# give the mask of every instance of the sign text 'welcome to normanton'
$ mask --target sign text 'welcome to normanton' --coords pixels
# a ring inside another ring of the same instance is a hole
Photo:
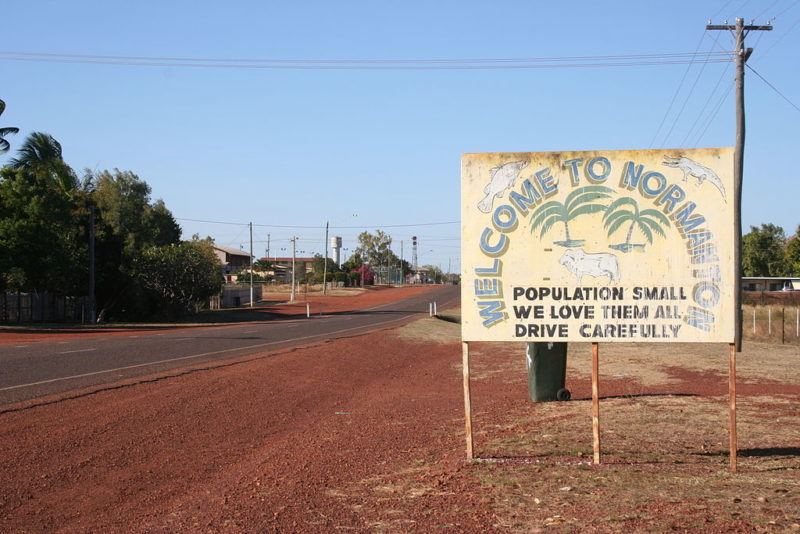
[[[564,341],[733,342],[735,325],[734,302],[733,148],[717,149],[469,154],[462,157],[462,335],[463,341]]]

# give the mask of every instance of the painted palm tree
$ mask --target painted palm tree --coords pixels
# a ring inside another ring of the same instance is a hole
[[[544,236],[556,223],[564,223],[565,240],[553,242],[557,245],[570,248],[582,245],[585,240],[579,239],[572,239],[569,228],[569,222],[581,215],[596,213],[606,210],[606,205],[596,201],[610,198],[613,190],[605,186],[593,185],[579,188],[573,191],[568,195],[563,203],[556,201],[547,202],[538,207],[531,215],[531,233],[540,228],[540,237]]]
[[[10,145],[8,141],[4,137],[10,134],[15,134],[19,132],[19,129],[15,127],[0,127],[0,154],[6,153],[10,149]],[[4,111],[6,106],[4,101],[0,99],[0,116]]]
[[[627,232],[625,242],[608,246],[610,248],[627,253],[635,249],[644,249],[645,244],[630,243],[636,228],[645,238],[648,244],[653,244],[653,233],[666,238],[664,228],[670,226],[670,221],[663,213],[655,209],[640,210],[637,202],[633,198],[625,197],[616,200],[608,206],[603,218],[604,226],[609,237],[626,223],[630,223]]]

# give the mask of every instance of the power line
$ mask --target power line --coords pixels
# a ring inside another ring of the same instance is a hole
[[[441,222],[430,222],[424,223],[402,224],[378,225],[369,225],[347,226],[331,226],[331,228],[344,229],[357,229],[374,228],[378,229],[383,228],[390,228],[413,227],[435,226],[456,224],[460,224],[460,221],[445,221]]]
[[[733,0],[727,0],[723,6],[709,18],[713,19],[714,18],[722,12]]]
[[[704,61],[689,91],[668,132],[664,139],[662,146],[665,147],[675,127],[679,121],[704,71],[708,63],[708,58]],[[713,42],[711,48],[713,50]]]
[[[440,221],[436,222],[413,223],[401,224],[363,225],[347,225],[335,226],[331,225],[330,228],[341,229],[371,229],[413,227],[421,227],[460,224],[460,221]],[[175,217],[176,220],[211,224],[216,224],[240,226],[246,226],[250,223],[243,223],[228,221],[220,221],[199,219],[179,217]],[[326,226],[298,225],[258,224],[253,223],[254,227],[276,228],[297,229],[324,229]]]
[[[723,94],[712,113],[711,113],[705,126],[695,142],[695,146],[698,146],[705,135],[708,129],[713,122],[720,110],[723,104],[728,98],[732,92],[734,87],[734,83],[732,81],[730,85],[728,91]]]
[[[775,1],[766,8],[756,15],[755,19],[759,19],[765,13],[771,10],[774,6],[778,4],[781,0],[773,0]]]
[[[703,105],[697,115],[694,122],[681,143],[681,146],[686,146],[686,143],[695,131],[695,129],[700,122],[701,117],[704,115],[709,104],[716,94],[721,83],[729,69],[731,65],[730,62],[723,70],[714,87]]]
[[[764,53],[759,56],[759,59],[763,59],[767,54],[770,51],[778,44],[797,27],[800,23],[800,19],[797,19],[783,34],[764,51]],[[800,0],[796,3],[800,3]]]
[[[780,96],[788,103],[798,111],[800,111],[800,107],[795,104],[779,90],[771,83],[758,72],[753,68],[749,65],[745,63],[745,66],[751,70],[755,74],[774,91]]]
[[[687,76],[693,62],[690,62],[685,71],[676,90],[658,127],[648,148],[652,148],[661,131],[662,128],[671,110]],[[693,57],[697,54],[704,39],[708,31],[704,31],[700,39],[697,44]]]
[[[132,66],[243,69],[314,70],[468,70],[582,68],[645,66],[680,64],[694,61],[696,54],[679,53],[639,54],[595,56],[567,56],[545,57],[439,59],[288,59],[190,58],[159,56],[119,56],[84,54],[67,54],[5,51],[0,53],[0,60]],[[714,52],[708,61],[724,61],[725,53]]]
[[[800,4],[800,0],[795,0],[795,2],[794,2],[787,7],[776,15],[776,16],[771,19],[774,20],[781,16],[785,13],[799,4]]]

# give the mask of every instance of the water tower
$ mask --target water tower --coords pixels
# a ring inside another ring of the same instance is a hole
[[[333,236],[330,240],[330,245],[333,251],[333,258],[337,266],[341,266],[341,255],[342,241],[342,237],[338,236]]]

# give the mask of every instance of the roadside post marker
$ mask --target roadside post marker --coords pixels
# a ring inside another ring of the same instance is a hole
[[[310,304],[308,303],[306,303],[307,313],[307,318],[310,318]]]
[[[429,316],[432,317],[433,315],[433,305],[430,301],[429,303]]]
[[[757,333],[756,332],[756,308],[754,305],[753,310],[753,334]]]
[[[768,311],[768,333],[770,336],[772,332],[771,323],[771,307],[769,306],[767,307]]]
[[[799,306],[796,310],[796,337],[800,337],[800,308]]]
[[[433,303],[433,314],[434,316],[438,316],[437,308],[437,304],[435,300]]]

